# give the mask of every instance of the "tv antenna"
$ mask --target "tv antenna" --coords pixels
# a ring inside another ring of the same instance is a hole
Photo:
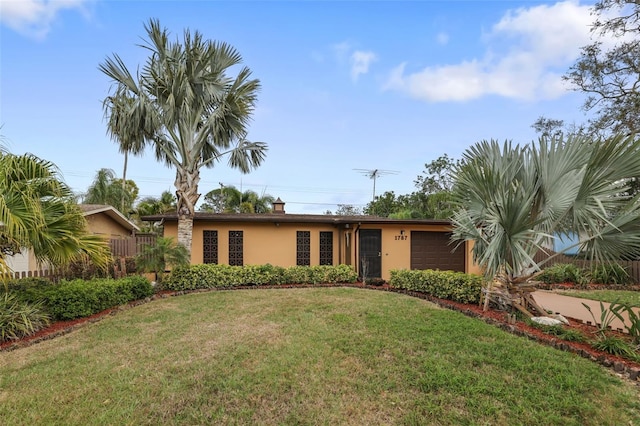
[[[372,201],[376,200],[375,199],[376,187],[376,182],[377,178],[386,175],[392,175],[397,174],[400,172],[392,170],[374,169],[352,169],[373,180],[373,192]]]

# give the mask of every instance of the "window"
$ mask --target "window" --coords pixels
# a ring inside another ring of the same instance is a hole
[[[333,265],[333,232],[329,231],[320,231],[320,265]]]
[[[218,232],[215,230],[204,230],[203,233],[203,263],[208,264],[218,264]]]
[[[310,266],[310,231],[297,231],[296,246],[297,244],[297,255],[296,264],[299,266]]]
[[[234,266],[243,266],[243,231],[229,231],[229,265]]]

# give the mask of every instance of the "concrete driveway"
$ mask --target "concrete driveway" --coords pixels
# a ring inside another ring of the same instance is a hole
[[[595,323],[593,318],[583,303],[590,307],[598,325],[601,320],[601,309],[600,302],[591,300],[562,295],[549,291],[539,290],[532,293],[536,301],[544,308],[555,313],[591,324]],[[619,319],[614,317],[611,323],[611,329],[625,332],[625,328],[623,323]],[[629,325],[628,314],[622,313],[626,323]],[[603,308],[609,309],[610,303],[603,302]],[[635,312],[640,312],[640,308],[634,308]]]

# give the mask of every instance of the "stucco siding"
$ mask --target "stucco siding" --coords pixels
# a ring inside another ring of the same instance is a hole
[[[131,235],[131,231],[118,223],[105,214],[94,214],[85,217],[88,225],[88,229],[94,234],[102,236],[105,238],[113,238],[126,237]]]
[[[381,278],[388,280],[392,269],[411,269],[411,231],[450,232],[451,226],[438,224],[402,223],[351,223],[347,224],[278,222],[208,221],[194,221],[191,264],[204,263],[203,254],[203,234],[205,230],[217,232],[217,255],[218,263],[229,264],[229,231],[243,231],[243,265],[251,265],[270,264],[285,267],[296,265],[297,249],[297,231],[310,231],[310,265],[320,265],[320,232],[332,232],[332,261],[334,265],[347,264],[359,268],[360,247],[359,236],[361,230],[368,229],[372,230],[380,229],[380,248]],[[481,273],[480,269],[473,263],[471,250],[473,245],[467,242],[462,249],[466,251],[465,262],[466,272]],[[177,238],[177,222],[165,222],[164,235]],[[443,246],[442,250],[451,250],[454,246]]]
[[[296,265],[296,243],[297,231],[310,231],[310,265],[318,265],[320,261],[320,231],[329,231],[333,233],[333,264],[340,264],[338,256],[339,249],[338,236],[338,231],[334,226],[319,224],[262,223],[256,224],[227,222],[219,223],[195,222],[192,243],[191,264],[203,263],[203,230],[218,231],[218,262],[228,264],[229,256],[229,231],[243,231],[243,265],[250,265],[269,264],[286,267]],[[176,236],[175,227],[171,224],[165,224],[165,236]]]

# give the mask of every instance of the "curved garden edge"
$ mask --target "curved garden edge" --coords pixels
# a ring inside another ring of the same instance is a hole
[[[457,311],[467,316],[479,319],[512,334],[524,337],[559,350],[573,353],[597,363],[606,368],[610,369],[622,378],[630,380],[640,386],[640,364],[593,348],[589,344],[576,342],[569,342],[547,334],[536,328],[528,325],[521,321],[511,324],[507,322],[505,313],[493,310],[483,311],[481,307],[475,304],[466,304],[437,298],[425,293],[392,288],[387,284],[379,286],[356,283],[339,283],[337,284],[317,284],[303,285],[299,284],[260,286],[246,286],[212,289],[185,291],[161,291],[150,297],[117,307],[111,308],[90,316],[68,321],[58,321],[32,335],[23,338],[17,341],[8,341],[0,343],[0,352],[14,350],[26,347],[67,334],[88,324],[97,322],[104,318],[130,308],[159,299],[193,293],[227,290],[250,290],[329,287],[348,287],[399,293],[429,301],[443,308]],[[593,328],[570,318],[572,327],[580,327],[587,330]]]

